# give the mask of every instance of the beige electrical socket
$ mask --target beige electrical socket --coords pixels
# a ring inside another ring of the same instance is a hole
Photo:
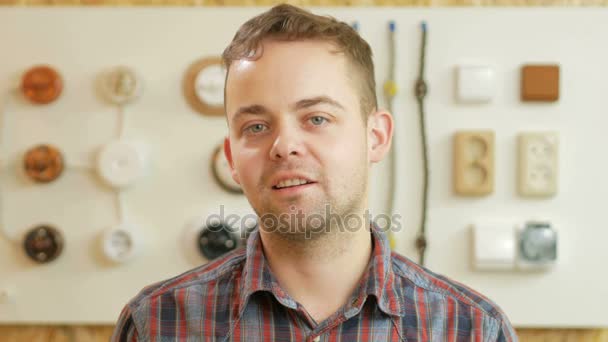
[[[454,136],[454,163],[453,167],[454,185],[454,190],[456,194],[467,196],[480,196],[492,193],[494,188],[494,143],[495,135],[494,131],[486,130],[482,131],[464,131],[456,132]]]
[[[548,197],[557,194],[558,172],[558,147],[559,138],[557,132],[525,132],[519,134],[518,145],[519,152],[518,189],[521,196],[538,197]]]

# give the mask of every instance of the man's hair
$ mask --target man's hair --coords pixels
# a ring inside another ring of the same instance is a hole
[[[337,48],[336,52],[344,53],[355,75],[351,79],[356,85],[360,94],[360,105],[362,113],[365,117],[378,107],[375,88],[374,68],[372,58],[372,51],[368,43],[351,27],[347,24],[329,16],[320,16],[294,6],[286,4],[281,4],[245,22],[236,33],[232,41],[222,54],[223,61],[228,71],[233,61],[244,59],[257,59],[263,54],[261,42],[267,38],[286,41],[309,40],[318,40],[330,42]]]

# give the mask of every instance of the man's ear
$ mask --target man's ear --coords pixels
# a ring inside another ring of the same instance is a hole
[[[238,184],[240,184],[240,180],[233,163],[232,154],[229,137],[225,137],[224,142],[224,153],[230,167],[233,180]]]
[[[391,114],[383,110],[379,110],[369,115],[367,123],[368,139],[368,150],[370,162],[376,163],[384,159],[385,156],[391,148],[394,126],[394,122]]]

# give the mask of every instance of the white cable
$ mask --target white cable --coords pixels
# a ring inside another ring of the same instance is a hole
[[[71,162],[66,162],[66,167],[68,168],[77,170],[82,171],[90,172],[94,171],[94,167],[93,167],[89,165],[72,162],[70,161]]]
[[[117,214],[119,222],[119,224],[125,223],[127,221],[126,212],[123,195],[122,191],[118,190],[115,191],[116,197],[116,202]]]
[[[0,235],[4,236],[7,240],[13,242],[17,242],[19,239],[18,234],[9,232],[6,227],[4,217],[4,200],[2,190],[4,184],[3,180],[5,179],[2,177],[0,177],[0,184],[2,185],[0,188]]]
[[[118,107],[118,135],[117,139],[121,141],[124,137],[126,123],[124,106],[120,105]]]
[[[395,216],[399,215],[403,202],[401,178],[402,173],[401,156],[399,152],[399,147],[403,144],[400,129],[402,118],[402,113],[399,109],[396,99],[399,89],[398,76],[400,71],[399,64],[399,45],[398,32],[395,21],[389,22],[389,71],[388,80],[385,84],[384,90],[386,98],[388,111],[392,114],[394,121],[394,126],[392,147],[390,151],[391,162],[390,179],[390,187],[388,211],[391,215],[391,219],[394,220]],[[397,235],[393,232],[388,236],[391,237],[391,244],[393,248],[398,247],[398,242]]]
[[[3,198],[4,180],[3,173],[6,169],[4,164],[5,158],[4,159],[5,150],[6,132],[9,132],[6,128],[6,124],[7,122],[6,118],[10,101],[10,98],[13,94],[12,90],[7,93],[3,103],[2,109],[0,111],[0,182],[0,234],[8,240],[12,242],[17,242],[19,238],[18,234],[14,234],[9,233],[6,227],[4,217],[4,196]]]
[[[402,146],[405,146],[404,135],[402,131],[404,119],[404,112],[401,108],[401,102],[394,99],[392,105],[394,123],[393,158],[393,206],[392,215],[401,215],[404,207],[404,197],[403,178],[404,180],[403,163],[404,159]],[[394,47],[394,67],[393,65],[394,74],[393,79],[396,84],[398,89],[405,89],[400,84],[399,80],[401,73],[401,59],[399,54],[401,42],[399,38],[399,31],[396,26],[393,33]],[[399,240],[397,238],[398,234],[395,234],[395,246]],[[403,217],[400,217],[402,226],[403,230]]]

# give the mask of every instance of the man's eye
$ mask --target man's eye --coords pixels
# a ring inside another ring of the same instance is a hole
[[[324,117],[320,116],[315,116],[309,119],[313,125],[320,125],[324,123],[324,122],[328,120]]]
[[[253,124],[255,125],[248,126],[245,130],[246,132],[255,133],[259,133],[265,130],[265,128],[266,128],[264,124]]]

